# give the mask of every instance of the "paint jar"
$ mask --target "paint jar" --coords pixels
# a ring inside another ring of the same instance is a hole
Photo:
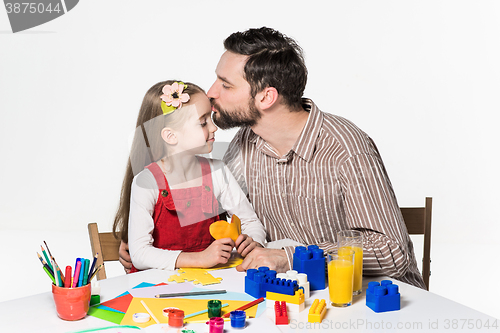
[[[224,320],[220,317],[213,317],[207,322],[205,323],[209,325],[209,333],[223,333]]]
[[[230,312],[230,316],[231,326],[232,328],[241,329],[245,327],[246,319],[246,315],[245,311],[239,310],[235,310]]]
[[[84,286],[75,288],[69,288],[59,287],[52,284],[52,291],[57,314],[62,319],[72,321],[81,319],[85,317],[89,309],[91,293],[91,283]]]
[[[168,324],[169,326],[178,328],[183,326],[184,316],[184,312],[183,310],[171,309],[168,314]]]
[[[221,310],[222,304],[220,300],[211,300],[209,301],[208,302],[208,316],[209,318],[216,317],[221,317]]]

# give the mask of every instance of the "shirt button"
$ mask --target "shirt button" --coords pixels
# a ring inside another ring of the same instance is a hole
[[[290,226],[293,227],[296,225],[293,223],[291,223]]]
[[[210,191],[210,187],[209,186],[205,186],[205,190],[209,192]]]
[[[282,198],[285,198],[286,197],[286,193],[284,192],[281,193]]]
[[[191,203],[192,202],[188,201],[187,200],[186,207],[190,207]]]
[[[163,197],[167,197],[168,195],[168,191],[164,190],[161,192],[161,194]]]

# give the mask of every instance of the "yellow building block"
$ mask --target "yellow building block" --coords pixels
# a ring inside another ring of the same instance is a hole
[[[267,300],[271,300],[274,305],[274,301],[284,301],[288,304],[295,304],[299,305],[305,302],[305,297],[302,289],[300,289],[296,291],[294,296],[283,294],[271,292],[266,292],[266,298]]]
[[[321,323],[326,313],[326,303],[324,299],[320,299],[322,300],[320,301],[317,299],[315,299],[309,311],[308,318],[308,322],[313,323]]]

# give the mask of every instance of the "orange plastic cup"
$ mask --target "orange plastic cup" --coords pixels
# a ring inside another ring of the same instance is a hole
[[[52,284],[52,291],[57,313],[61,319],[72,321],[81,319],[85,317],[89,309],[91,293],[91,284],[76,288],[69,288],[59,287]]]

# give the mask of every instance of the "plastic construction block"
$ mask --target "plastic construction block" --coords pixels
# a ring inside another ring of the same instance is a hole
[[[276,301],[283,301],[287,302],[288,305],[293,304],[301,304],[305,302],[305,297],[302,289],[298,289],[293,296],[291,295],[284,294],[280,293],[270,292],[268,291],[266,294],[266,298],[267,300]]]
[[[389,280],[384,280],[380,283],[376,282],[370,282],[366,291],[366,305],[374,311],[378,313],[383,312],[400,310],[400,294],[398,290],[398,285],[394,284]]]
[[[310,291],[326,289],[326,261],[323,250],[316,245],[309,245],[308,248],[301,246],[296,247],[293,257],[293,269],[301,273],[306,273],[310,284]]]
[[[288,318],[286,306],[286,302],[282,301],[280,305],[280,301],[276,301],[274,306],[276,319],[276,325],[288,325]]]
[[[293,296],[298,289],[297,281],[286,280],[278,278],[276,278],[276,271],[271,270],[267,267],[259,267],[259,269],[249,269],[245,278],[245,292],[250,295],[256,298],[265,297],[267,291],[285,294]]]
[[[308,322],[313,323],[321,323],[326,313],[326,301],[322,298],[320,302],[319,299],[315,299],[309,311],[308,318]]]
[[[287,295],[278,293],[268,292],[266,294],[267,301],[266,304],[268,308],[273,306],[273,301],[279,301],[283,302],[283,301],[287,303],[287,307],[289,312],[299,313],[305,309],[305,298],[302,289],[299,289],[294,296]]]
[[[308,299],[310,296],[310,283],[309,283],[307,278],[307,274],[303,273],[298,273],[298,272],[294,270],[290,270],[285,273],[279,273],[277,274],[277,278],[285,279],[295,281],[299,282],[298,283],[299,289],[302,289],[304,293],[305,299]]]

